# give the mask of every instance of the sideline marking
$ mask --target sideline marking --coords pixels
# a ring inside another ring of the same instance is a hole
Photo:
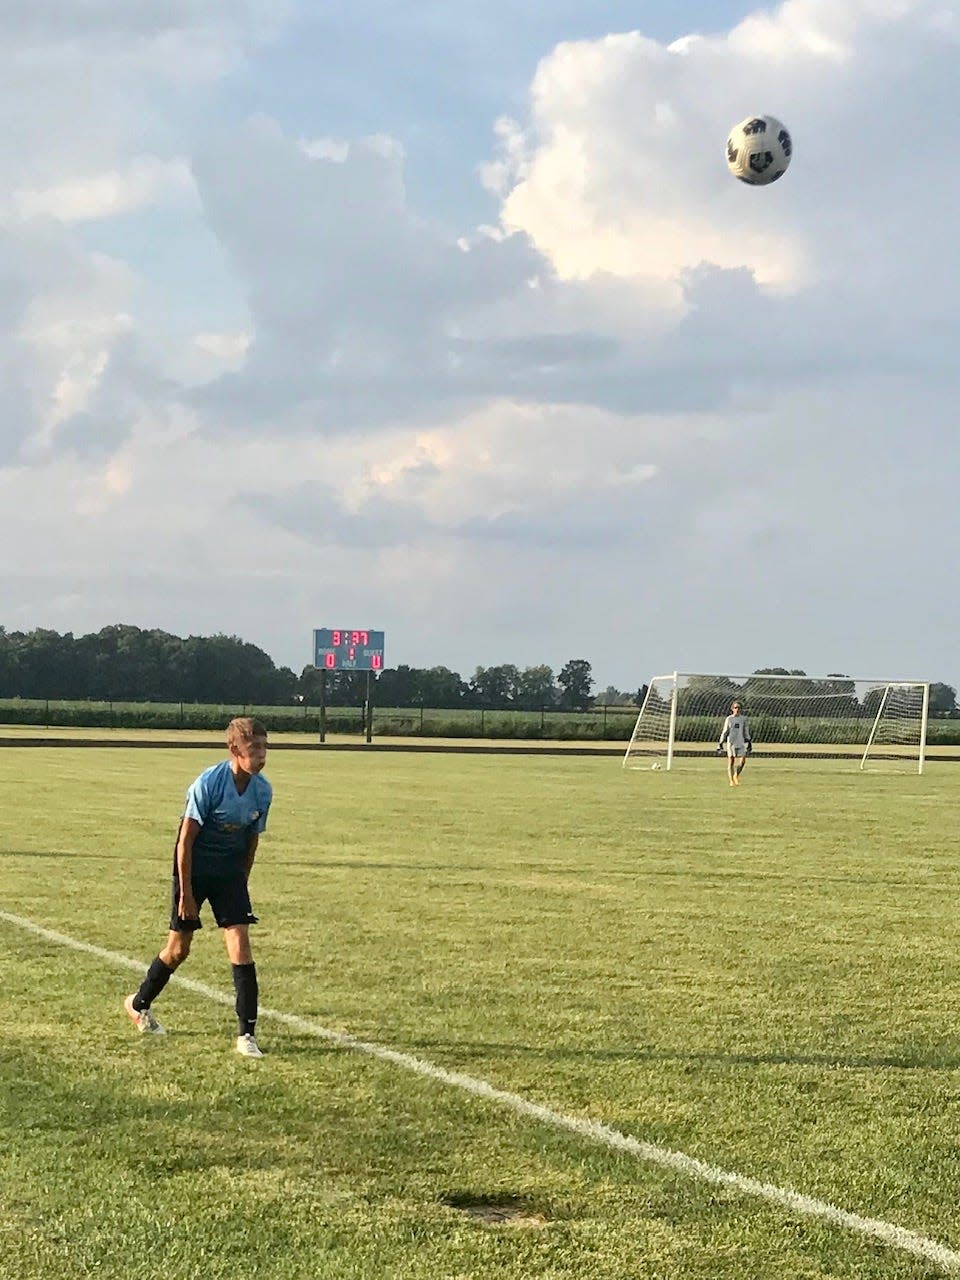
[[[368,1055],[506,1107],[515,1112],[684,1175],[780,1206],[795,1214],[825,1221],[931,1262],[948,1271],[960,1270],[960,1254],[942,1243],[886,1221],[865,1217],[787,1188],[783,1188],[734,1173],[673,1150],[639,1140],[599,1122],[569,1116],[465,1074],[449,1071],[429,1061],[333,1030],[306,1018],[261,1006],[260,1016],[289,1026],[347,1050]],[[92,955],[113,965],[143,973],[144,963],[59,933],[2,910],[0,920],[55,944]],[[235,997],[200,982],[173,974],[172,983],[231,1008]]]

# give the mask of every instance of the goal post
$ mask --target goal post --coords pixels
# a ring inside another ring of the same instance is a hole
[[[861,770],[866,767],[872,748],[876,756],[891,746],[895,748],[902,745],[902,731],[898,731],[898,726],[904,721],[909,724],[919,715],[917,738],[918,772],[923,773],[926,754],[926,743],[929,712],[929,683],[892,682],[885,685],[860,763]],[[916,705],[918,696],[920,700],[919,713]]]
[[[623,768],[648,767],[661,761],[671,770],[678,758],[714,755],[723,720],[734,698],[742,703],[757,755],[858,760],[860,768],[882,761],[924,769],[929,708],[929,682],[874,679],[833,675],[820,677],[786,673],[755,673],[748,676],[676,672],[651,678],[623,759]]]

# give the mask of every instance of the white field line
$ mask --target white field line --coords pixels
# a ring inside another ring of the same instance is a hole
[[[508,1108],[515,1112],[672,1171],[766,1201],[798,1215],[819,1220],[874,1239],[891,1248],[922,1258],[949,1272],[960,1270],[960,1253],[939,1242],[892,1223],[854,1213],[807,1195],[725,1170],[671,1149],[639,1140],[599,1122],[563,1114],[469,1075],[453,1072],[416,1057],[333,1030],[304,1017],[262,1007],[260,1017],[279,1022],[341,1048],[373,1057]],[[18,916],[0,910],[0,920],[57,945],[94,956],[112,965],[143,973],[145,969],[143,962],[58,933]],[[191,979],[174,974],[173,983],[230,1008],[236,997]]]

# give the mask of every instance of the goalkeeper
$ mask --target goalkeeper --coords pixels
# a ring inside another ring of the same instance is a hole
[[[729,786],[738,786],[747,756],[752,750],[752,742],[747,718],[743,715],[741,702],[735,700],[731,705],[731,714],[726,717],[723,724],[717,749],[718,755],[726,751],[728,768]]]

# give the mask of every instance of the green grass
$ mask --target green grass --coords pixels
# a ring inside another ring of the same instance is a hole
[[[959,1249],[956,1186],[960,1162],[960,944],[955,920],[960,873],[956,766],[933,764],[922,778],[817,762],[752,761],[739,791],[726,787],[723,761],[694,762],[675,772],[624,772],[610,759],[274,752],[267,766],[277,799],[254,874],[255,940],[263,1004],[481,1079],[571,1116],[588,1118],[729,1170],[917,1231]],[[0,920],[0,1278],[11,1280],[98,1276],[108,1280],[209,1280],[253,1274],[266,1280],[531,1280],[755,1280],[760,1277],[915,1278],[942,1274],[933,1265],[853,1233],[653,1165],[265,1017],[262,1063],[236,1058],[230,1008],[173,984],[156,1005],[169,1036],[137,1038],[119,1007],[137,975],[102,957],[71,950]],[[0,842],[0,909],[146,964],[163,940],[171,843],[184,787],[217,752],[7,748],[0,755],[7,816]],[[227,993],[231,985],[221,943],[209,919],[183,974]],[[453,1207],[471,1199],[509,1202],[541,1226],[488,1226]]]

